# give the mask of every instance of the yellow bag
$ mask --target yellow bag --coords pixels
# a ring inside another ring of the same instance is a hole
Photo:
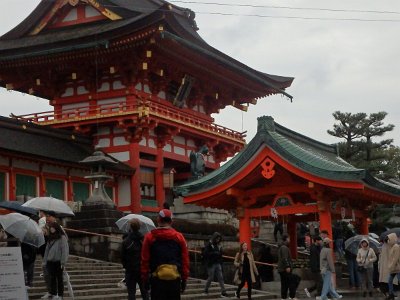
[[[167,264],[163,264],[159,266],[158,266],[155,272],[152,273],[153,276],[158,278],[162,280],[174,280],[180,277],[180,275],[177,269],[177,266],[175,265]]]

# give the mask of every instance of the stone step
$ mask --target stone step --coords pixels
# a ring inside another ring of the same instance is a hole
[[[70,282],[73,288],[75,300],[92,300],[127,299],[127,293],[126,288],[121,288],[118,284],[124,276],[122,265],[72,256],[71,256],[67,264],[66,268],[70,277]],[[182,296],[182,300],[196,299],[203,300],[220,299],[220,289],[218,284],[214,282],[210,286],[208,295],[203,293],[205,284],[204,280],[193,278],[189,278],[186,291]],[[29,294],[29,299],[38,299],[45,294],[46,289],[43,277],[38,275],[42,272],[41,263],[41,259],[38,259],[35,266],[35,271],[34,286],[28,290]],[[261,291],[253,290],[252,299],[272,299],[277,295]],[[227,292],[231,299],[236,299],[234,296],[235,286],[226,284]],[[65,300],[72,299],[68,293],[67,287],[65,285]],[[248,292],[244,288],[241,293],[245,299]],[[141,299],[139,292],[137,299]]]

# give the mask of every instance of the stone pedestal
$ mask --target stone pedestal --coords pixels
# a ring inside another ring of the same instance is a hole
[[[68,222],[66,227],[72,229],[93,233],[106,235],[108,236],[102,236],[85,233],[69,231],[68,233],[70,250],[71,254],[107,261],[120,262],[120,247],[122,240],[122,232],[116,227],[115,223],[119,218],[123,217],[123,213],[115,208],[111,208],[107,205],[92,205],[90,206],[82,206],[81,212],[76,213],[74,218]]]

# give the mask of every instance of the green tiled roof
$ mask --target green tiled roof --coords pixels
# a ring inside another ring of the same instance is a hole
[[[375,178],[369,174],[366,170],[356,168],[342,159],[338,154],[336,146],[325,144],[295,132],[276,123],[272,117],[265,116],[258,118],[258,130],[256,135],[244,149],[219,169],[216,170],[204,177],[192,182],[187,183],[175,188],[176,193],[183,196],[209,190],[225,181],[238,172],[255,157],[257,152],[266,147],[267,147],[294,166],[310,174],[323,178],[331,180],[340,181],[363,182],[367,185],[377,189],[383,191],[397,195],[400,195],[400,187]]]

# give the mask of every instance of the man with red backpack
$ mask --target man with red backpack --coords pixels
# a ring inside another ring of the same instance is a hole
[[[189,274],[189,256],[186,241],[182,234],[171,227],[172,221],[172,212],[168,209],[162,209],[158,215],[158,227],[145,235],[143,243],[141,257],[142,255],[141,270],[142,280],[146,285],[151,287],[151,300],[181,300],[180,293],[184,292]]]

